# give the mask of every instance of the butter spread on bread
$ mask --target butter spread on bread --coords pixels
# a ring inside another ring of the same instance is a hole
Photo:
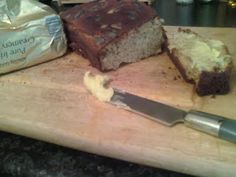
[[[176,33],[169,37],[169,53],[170,57],[176,66],[179,70],[185,80],[191,82],[195,83],[197,93],[201,96],[205,95],[214,94],[225,94],[229,92],[229,85],[230,75],[232,67],[232,58],[229,53],[227,47],[221,41],[217,40],[207,39],[195,33],[190,30],[179,29]]]

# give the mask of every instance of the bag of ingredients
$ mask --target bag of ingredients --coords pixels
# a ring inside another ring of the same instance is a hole
[[[16,70],[37,64],[50,60],[63,55],[67,49],[67,43],[62,24],[60,17],[48,6],[41,3],[35,0],[0,0],[0,74]]]

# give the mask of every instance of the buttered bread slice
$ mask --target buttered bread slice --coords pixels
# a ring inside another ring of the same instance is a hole
[[[230,88],[229,83],[231,70],[233,65],[232,58],[229,53],[227,48],[222,42],[218,40],[206,39],[188,29],[186,30],[179,28],[178,32],[169,37],[169,54],[171,59],[176,66],[179,70],[185,80],[189,82],[194,83],[196,88],[196,92],[201,96],[213,94],[225,94],[229,92]]]

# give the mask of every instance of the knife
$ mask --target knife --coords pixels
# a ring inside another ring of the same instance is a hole
[[[167,126],[173,126],[178,123],[183,123],[189,127],[193,128],[200,131],[216,136],[222,139],[227,140],[231,142],[236,143],[236,121],[228,118],[216,115],[198,111],[194,110],[191,110],[187,112],[165,104],[154,101],[123,91],[114,88],[114,93],[109,102],[110,103],[117,106],[132,112],[134,112],[146,117],[163,124]]]

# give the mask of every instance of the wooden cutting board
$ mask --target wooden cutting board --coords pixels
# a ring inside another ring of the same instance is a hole
[[[89,152],[157,167],[199,176],[226,177],[236,177],[236,144],[221,140],[186,127],[180,124],[171,128],[162,125],[140,116],[99,101],[88,93],[82,82],[83,75],[88,70],[99,73],[96,69],[91,67],[87,60],[73,53],[68,53],[64,57],[20,71],[5,75],[0,77],[0,129],[6,131]],[[148,58],[137,63],[126,65],[116,71],[105,73],[113,79],[112,86],[155,100],[187,110],[195,109],[229,117],[236,119],[236,70],[233,71],[231,82],[231,91],[228,95],[216,96],[198,97],[193,90],[193,86],[184,82],[166,54]],[[227,44],[236,62],[236,30],[232,28],[192,28],[192,30],[208,37],[213,37],[221,40]],[[169,36],[178,27],[165,27]]]

